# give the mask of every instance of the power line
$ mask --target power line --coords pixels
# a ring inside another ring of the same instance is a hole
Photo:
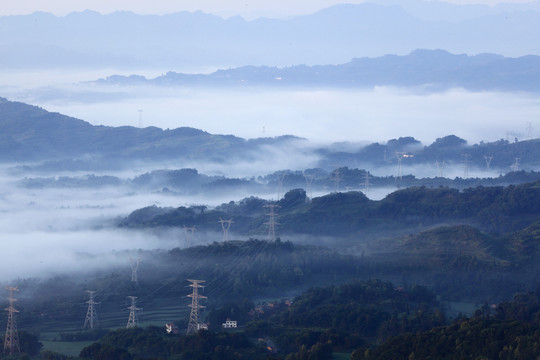
[[[94,301],[94,294],[97,292],[95,291],[88,290],[85,292],[89,293],[89,299],[86,303],[88,304],[88,308],[83,328],[86,328],[87,324],[93,330],[94,326],[98,326],[98,323],[97,314],[95,310],[95,306],[94,305],[98,304],[98,303]]]
[[[137,297],[133,296],[128,296],[128,297],[131,301],[131,306],[127,308],[131,311],[130,312],[126,328],[133,328],[137,327],[137,318],[136,311],[139,311],[143,309],[135,307]]]
[[[188,335],[195,333],[201,328],[199,321],[199,310],[205,307],[199,304],[199,299],[206,299],[206,297],[198,294],[198,288],[203,288],[205,287],[199,284],[206,282],[203,280],[194,280],[188,279],[186,280],[192,283],[188,286],[192,286],[193,290],[192,294],[186,296],[192,298],[192,304],[188,305],[191,309],[189,321],[188,326],[186,333]]]
[[[18,287],[9,287],[8,285],[7,289],[9,290],[10,294],[8,298],[9,302],[9,306],[4,310],[8,310],[8,319],[5,338],[4,347],[4,353],[12,354],[16,352],[20,352],[19,342],[15,314],[20,312],[14,308],[13,303],[18,300],[13,297],[13,291],[18,291]]]

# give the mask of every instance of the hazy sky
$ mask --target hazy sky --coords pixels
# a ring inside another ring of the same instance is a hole
[[[144,14],[159,14],[183,11],[194,11],[198,10],[223,16],[230,16],[239,15],[249,18],[264,16],[271,17],[287,16],[310,13],[338,3],[360,3],[366,0],[296,0],[292,2],[283,0],[230,0],[226,1],[218,0],[156,0],[152,1],[140,0],[10,0],[2,0],[2,6],[0,6],[0,15],[28,14],[37,11],[44,11],[53,13],[57,15],[64,15],[71,12],[89,9],[104,13],[109,13],[119,10],[126,10]],[[531,0],[447,0],[446,2],[458,4],[480,4],[495,5],[499,3],[522,3],[531,2]]]

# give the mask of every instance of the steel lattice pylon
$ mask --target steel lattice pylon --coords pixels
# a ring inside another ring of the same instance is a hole
[[[276,225],[280,225],[279,224],[275,219],[277,215],[276,210],[280,208],[280,206],[276,204],[267,204],[262,207],[269,208],[270,212],[266,214],[269,216],[269,221],[264,224],[268,225],[268,240],[271,241],[275,241],[276,239]]]
[[[97,314],[95,310],[95,306],[94,305],[98,304],[98,303],[94,301],[94,297],[95,291],[86,290],[89,294],[89,299],[86,303],[88,304],[88,308],[86,318],[83,327],[84,329],[88,324],[90,328],[94,328],[94,326],[98,326],[98,323]]]
[[[227,220],[223,220],[221,217],[220,220],[217,222],[221,223],[222,228],[223,232],[223,242],[229,241],[228,240],[228,232],[233,221],[232,219]]]
[[[16,352],[20,352],[18,334],[15,315],[18,311],[14,308],[13,303],[18,300],[13,297],[13,291],[18,291],[18,288],[9,286],[6,288],[10,291],[10,295],[8,298],[9,302],[9,306],[4,310],[8,310],[8,319],[5,338],[4,347],[4,353],[12,354]]]
[[[194,242],[193,243],[194,235],[195,230],[196,232],[196,227],[194,226],[190,227],[186,227],[185,225],[183,226],[186,243],[185,242],[186,247],[190,247],[193,246]],[[189,234],[188,232],[189,230]]]
[[[142,308],[137,308],[135,305],[137,297],[133,296],[129,296],[127,297],[131,299],[131,306],[127,308],[131,311],[130,312],[126,328],[133,328],[137,327],[137,320],[136,311],[142,310],[140,309]]]
[[[132,274],[131,281],[132,282],[138,283],[138,277],[137,272],[141,261],[140,258],[133,260],[133,258],[130,258],[130,265],[132,270]]]
[[[190,317],[186,334],[189,335],[195,333],[199,330],[199,310],[205,307],[199,304],[199,299],[206,299],[206,297],[198,294],[198,289],[205,287],[199,284],[205,282],[204,280],[194,280],[188,279],[187,281],[191,282],[190,286],[194,288],[192,294],[186,296],[192,298],[192,303],[187,306],[191,308]]]

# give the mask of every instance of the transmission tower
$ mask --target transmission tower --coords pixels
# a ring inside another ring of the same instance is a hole
[[[403,172],[402,167],[402,160],[405,154],[404,152],[395,152],[397,159],[397,174],[396,178],[401,184]]]
[[[141,261],[140,258],[133,260],[131,257],[130,260],[130,265],[132,270],[132,274],[131,281],[132,282],[138,283],[138,276],[137,272]]]
[[[306,180],[306,185],[307,189],[306,189],[309,199],[312,199],[312,190],[311,186],[314,178],[314,175],[310,175],[304,174],[305,182]]]
[[[335,165],[336,167],[332,173],[334,182],[334,191],[338,193],[340,188],[339,185],[342,179],[341,174],[340,166],[339,165]]]
[[[441,178],[444,176],[444,171],[445,161],[440,162],[436,161],[437,170],[438,170],[437,175],[440,179]]]
[[[191,247],[193,245],[194,233],[196,231],[196,227],[195,226],[191,227],[186,227],[185,225],[183,226],[185,238],[187,247]]]
[[[462,154],[463,159],[464,173],[464,177],[465,179],[468,178],[469,174],[469,168],[470,160],[469,160],[471,156],[470,154]]]
[[[95,305],[99,303],[94,301],[94,297],[95,291],[92,291],[88,290],[85,292],[89,293],[89,299],[86,303],[88,304],[88,308],[86,317],[85,322],[82,328],[86,328],[87,324],[93,330],[94,326],[98,326],[98,323],[97,314],[95,310]]]
[[[200,326],[199,319],[199,310],[205,307],[199,304],[199,299],[206,299],[206,297],[198,294],[198,288],[203,288],[205,287],[199,284],[206,282],[203,280],[192,280],[188,279],[187,281],[191,282],[190,286],[193,288],[192,294],[186,296],[192,298],[192,303],[187,306],[191,308],[189,322],[186,334],[189,335],[195,333],[199,330]]]
[[[276,238],[276,225],[280,225],[275,220],[277,215],[276,210],[280,208],[280,206],[276,204],[267,204],[262,207],[269,208],[269,213],[266,214],[269,216],[269,221],[264,224],[268,225],[268,240],[273,242]]]
[[[278,187],[277,200],[280,200],[282,196],[283,192],[283,183],[286,173],[284,172],[282,172],[278,174]]]
[[[127,308],[131,311],[130,312],[126,328],[133,328],[137,327],[137,316],[136,312],[142,310],[141,308],[137,308],[135,304],[136,304],[136,301],[137,297],[133,296],[128,296],[128,297],[131,301],[131,306]]]
[[[223,220],[221,217],[220,220],[217,222],[221,223],[222,228],[223,232],[223,242],[228,241],[228,232],[230,227],[233,222],[232,218],[228,220]]]
[[[532,139],[533,135],[533,127],[531,122],[527,122],[526,131],[527,133],[527,137],[528,139]]]
[[[511,165],[512,170],[515,172],[517,172],[519,169],[519,162],[520,158],[515,158],[515,162]]]
[[[369,171],[366,171],[364,177],[364,190],[366,195],[369,194],[370,182],[370,177]]]
[[[13,291],[18,291],[18,287],[9,287],[8,285],[7,289],[9,290],[10,294],[8,298],[9,302],[9,306],[4,310],[8,310],[8,319],[5,337],[4,348],[4,353],[12,354],[16,352],[20,352],[19,342],[15,314],[20,312],[14,308],[13,303],[18,300],[13,297]]]
[[[486,156],[488,155],[484,156],[484,157],[486,164],[486,169],[489,170],[490,170],[490,165],[493,159],[493,156]]]

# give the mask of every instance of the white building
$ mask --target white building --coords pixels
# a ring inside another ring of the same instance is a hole
[[[227,320],[226,322],[222,324],[222,327],[225,328],[237,328],[237,321]]]

